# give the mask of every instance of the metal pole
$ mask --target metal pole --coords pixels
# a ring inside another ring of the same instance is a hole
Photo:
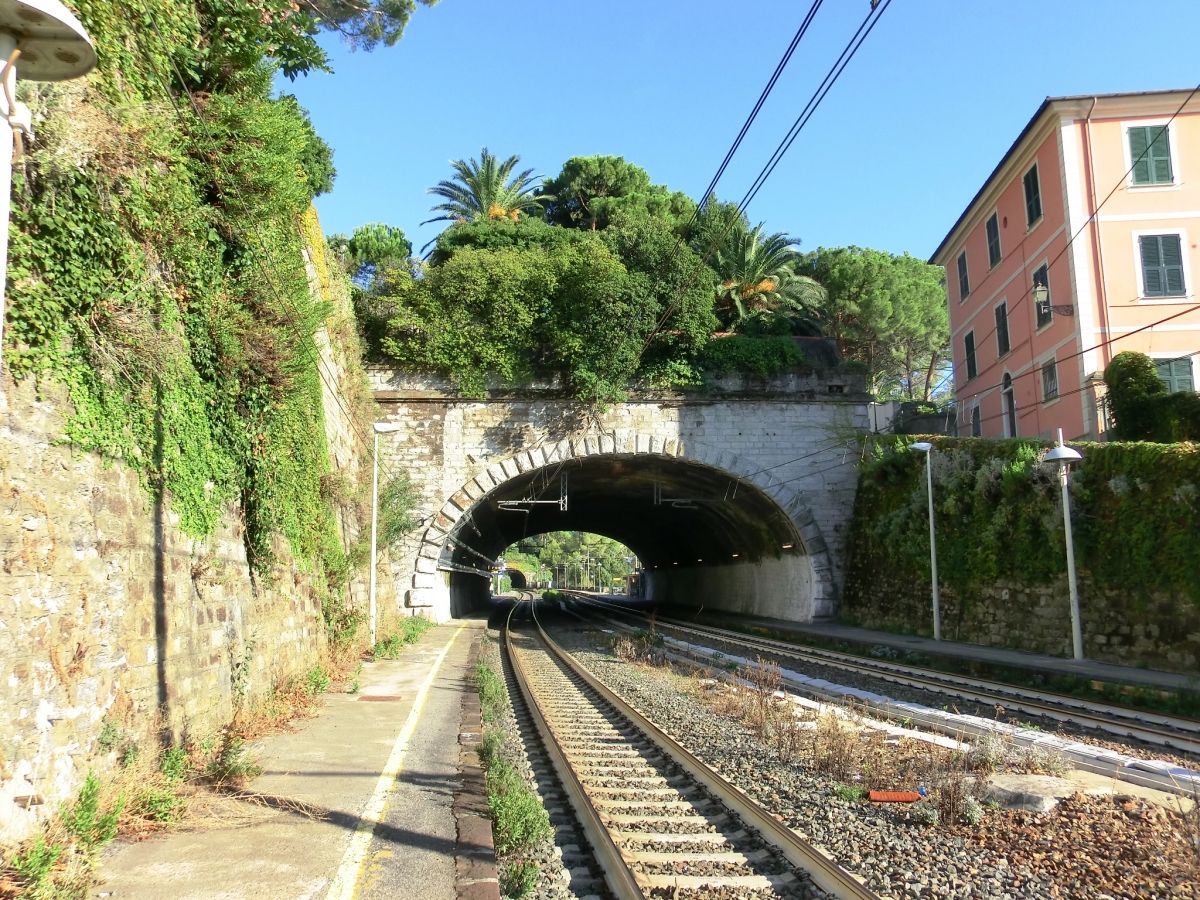
[[[1069,465],[1060,462],[1059,475],[1062,493],[1070,600],[1073,654],[1075,660],[1083,660],[1083,646],[1074,554],[1069,492]]]
[[[369,585],[369,627],[371,646],[374,647],[376,642],[377,617],[376,594],[378,492],[378,474],[379,434],[376,430],[374,437],[372,495],[371,540],[371,551]]]
[[[16,68],[9,65],[4,74],[3,83],[0,87],[0,230],[0,308],[0,376],[4,372],[3,347],[5,309],[5,289],[8,249],[8,237],[12,168],[13,132],[9,117],[14,111],[8,108],[7,95],[15,96]],[[9,58],[18,44],[16,36],[0,30],[0,63]],[[0,409],[4,408],[3,384],[0,380]]]
[[[926,453],[927,463],[927,484],[930,542],[931,564],[933,628],[933,636],[935,640],[941,640],[940,607],[939,584],[937,562],[935,525],[932,478],[932,462],[933,450],[931,449]]]

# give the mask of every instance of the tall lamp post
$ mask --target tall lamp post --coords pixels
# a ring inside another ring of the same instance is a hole
[[[927,487],[930,545],[933,629],[933,636],[935,640],[941,640],[940,605],[939,584],[937,562],[935,524],[933,498],[932,471],[932,455],[934,448],[930,442],[916,442],[910,445],[911,449],[925,454],[926,458]]]
[[[371,550],[369,584],[369,630],[371,645],[375,645],[377,638],[377,602],[376,598],[377,578],[378,485],[379,467],[379,435],[398,431],[402,426],[397,423],[375,422],[374,427],[372,497],[371,540]]]
[[[1076,660],[1083,660],[1083,645],[1075,563],[1074,556],[1069,490],[1069,473],[1071,464],[1079,461],[1082,457],[1078,451],[1064,445],[1061,427],[1059,428],[1057,445],[1047,454],[1046,461],[1057,463],[1062,494],[1071,616],[1073,657]]]

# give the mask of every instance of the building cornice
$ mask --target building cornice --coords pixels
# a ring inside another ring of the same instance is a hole
[[[1200,111],[1200,94],[1189,90],[1047,97],[1038,108],[928,260],[934,265],[949,265],[951,252],[968,232],[976,228],[984,214],[994,206],[999,195],[1021,167],[1030,165],[1032,153],[1064,120],[1073,121],[1088,117],[1091,110],[1091,120],[1162,114],[1165,110],[1173,113],[1194,93],[1188,111]]]

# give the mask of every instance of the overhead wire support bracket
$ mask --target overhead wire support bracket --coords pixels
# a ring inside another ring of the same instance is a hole
[[[568,473],[564,472],[560,476],[560,494],[558,498],[550,500],[535,499],[540,495],[540,490],[534,495],[531,490],[531,495],[519,500],[505,500],[497,501],[497,507],[503,510],[528,512],[531,507],[539,505],[550,505],[557,506],[562,513],[568,510],[569,493],[568,484]]]

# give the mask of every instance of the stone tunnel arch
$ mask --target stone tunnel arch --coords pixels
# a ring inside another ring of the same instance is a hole
[[[449,609],[453,615],[463,611],[450,595],[452,579],[457,575],[479,578],[502,547],[489,547],[474,522],[475,513],[509,486],[570,464],[623,459],[645,464],[682,465],[753,493],[759,512],[774,510],[781,522],[775,526],[778,547],[788,551],[786,563],[800,579],[772,579],[772,590],[792,590],[798,583],[808,586],[802,618],[832,614],[836,596],[829,549],[803,493],[787,484],[754,460],[692,440],[671,439],[645,433],[616,431],[582,433],[556,442],[531,446],[487,466],[463,483],[443,504],[421,536],[405,605]],[[661,585],[680,581],[679,569],[660,573],[646,572],[652,584],[657,576]],[[785,598],[777,597],[767,604],[767,614],[780,609]],[[478,534],[478,542],[463,536],[468,525]],[[761,585],[745,582],[743,588],[760,592]],[[606,532],[576,524],[574,530]],[[606,535],[629,545],[619,534]],[[541,528],[536,534],[561,528]],[[726,558],[726,569],[735,565]]]

